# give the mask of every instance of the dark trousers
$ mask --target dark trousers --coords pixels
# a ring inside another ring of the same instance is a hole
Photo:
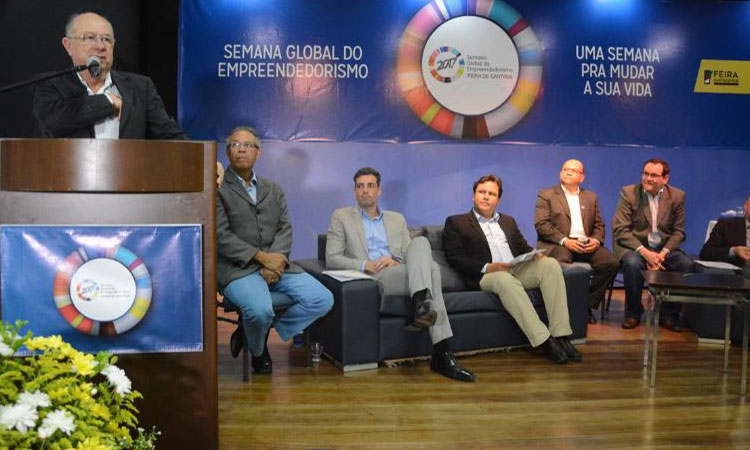
[[[555,246],[548,255],[562,263],[583,262],[588,263],[592,267],[594,274],[591,280],[588,301],[589,308],[593,309],[597,309],[603,300],[607,288],[616,275],[619,269],[619,265],[612,254],[605,247],[599,246],[595,252],[583,254],[574,253],[562,246]]]
[[[633,317],[640,318],[644,311],[641,300],[641,297],[644,281],[641,271],[646,270],[647,265],[645,259],[633,251],[628,251],[621,257],[622,270],[624,278],[624,285],[626,300],[625,317]],[[676,250],[668,253],[667,257],[662,264],[667,271],[674,272],[694,272],[694,262],[680,250]],[[676,319],[679,314],[680,308],[680,303],[663,303],[661,310],[660,319],[665,320],[669,318]]]

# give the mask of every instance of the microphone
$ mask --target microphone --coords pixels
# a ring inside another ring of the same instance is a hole
[[[88,57],[86,61],[86,65],[91,76],[95,79],[99,79],[101,76],[100,57],[93,55]]]
[[[98,80],[101,76],[100,58],[96,56],[87,57],[86,65],[78,65],[55,72],[38,75],[30,79],[4,86],[0,86],[0,94],[22,87],[50,79],[82,71],[88,69],[92,77]]]

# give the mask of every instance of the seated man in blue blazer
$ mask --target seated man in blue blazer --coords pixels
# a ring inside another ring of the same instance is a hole
[[[173,119],[168,115],[151,79],[137,74],[111,70],[114,59],[115,36],[112,26],[108,20],[94,12],[71,15],[66,25],[62,43],[74,65],[89,65],[92,58],[99,59],[99,71],[91,69],[41,82],[34,88],[33,115],[37,132],[41,137],[62,138],[159,139],[187,139],[186,135]]]
[[[467,370],[455,359],[450,346],[451,330],[442,294],[441,278],[438,266],[432,259],[430,244],[425,237],[410,238],[405,219],[400,213],[380,209],[378,202],[381,192],[381,174],[373,168],[365,167],[357,171],[354,176],[354,191],[358,206],[337,209],[332,216],[327,235],[326,256],[327,269],[344,269],[357,270],[371,275],[378,281],[382,295],[411,296],[411,314],[406,328],[414,332],[428,328],[434,348],[430,366],[431,370],[450,378],[462,381],[475,381],[475,376]]]
[[[700,258],[706,260],[727,262],[742,268],[742,273],[746,278],[750,278],[750,194],[743,203],[744,217],[723,218],[718,221],[700,252]]]
[[[250,127],[236,127],[230,135],[226,149],[230,164],[223,182],[217,192],[216,209],[217,247],[217,283],[226,300],[242,311],[243,327],[252,357],[252,365],[255,373],[272,373],[272,364],[267,345],[268,332],[272,324],[283,341],[288,340],[329,311],[333,304],[332,294],[321,284],[288,259],[292,244],[292,227],[287,212],[287,204],[282,188],[275,182],[256,175],[253,167],[261,152],[257,133]],[[278,317],[274,314],[270,291],[277,291],[288,295],[295,302]],[[232,336],[230,349],[235,358],[242,347],[242,337],[237,329]]]

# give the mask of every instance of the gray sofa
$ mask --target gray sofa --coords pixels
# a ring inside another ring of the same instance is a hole
[[[376,282],[372,280],[360,280],[340,282],[324,274],[326,236],[321,234],[318,238],[318,258],[294,261],[324,284],[334,294],[334,306],[331,312],[316,323],[311,331],[314,339],[321,343],[325,353],[340,368],[345,371],[368,369],[387,361],[431,355],[433,349],[427,331],[416,333],[405,330],[408,302],[407,297],[387,297],[381,300]],[[454,335],[453,345],[455,352],[514,347],[528,345],[528,341],[512,318],[504,309],[496,295],[477,291],[468,291],[458,274],[447,265],[442,249],[442,226],[426,226],[410,229],[412,236],[422,235],[428,238],[433,250],[433,259],[440,265],[445,303]],[[587,325],[587,299],[590,271],[577,266],[563,267],[567,291],[570,319],[574,339],[585,338]],[[547,320],[540,292],[535,289],[529,291],[532,302],[543,320]]]

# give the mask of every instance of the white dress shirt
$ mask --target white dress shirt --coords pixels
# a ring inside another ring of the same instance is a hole
[[[502,229],[499,225],[499,213],[496,213],[492,218],[488,219],[478,213],[474,209],[474,213],[485,236],[488,242],[491,253],[493,263],[498,262],[509,262],[514,258],[508,243],[507,237]],[[482,273],[486,273],[486,265],[482,268]]]
[[[94,127],[95,138],[100,138],[119,139],[119,125],[120,123],[119,116],[110,116],[95,124]],[[95,93],[87,84],[80,74],[77,74],[81,83],[85,86],[89,96],[94,95],[111,93],[115,95],[120,96],[116,86],[112,82],[111,75],[108,71],[107,73],[104,85]],[[112,100],[107,95],[107,98],[111,104]]]
[[[571,218],[571,227],[569,237],[574,238],[585,238],[586,236],[582,220],[582,216],[579,197],[580,188],[576,188],[576,191],[572,193],[567,190],[562,184],[561,186],[566,198],[570,212]]]

